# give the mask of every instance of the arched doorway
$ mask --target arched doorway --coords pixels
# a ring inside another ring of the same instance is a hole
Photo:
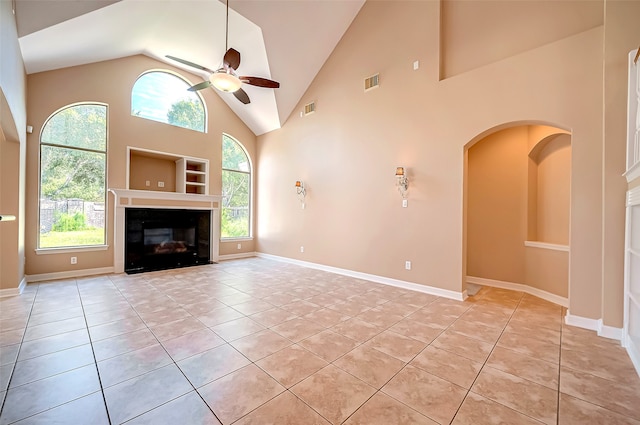
[[[571,147],[571,133],[558,127],[530,123],[512,123],[493,128],[476,137],[465,146],[465,223],[464,264],[467,283],[495,286],[524,291],[562,305],[568,305]]]

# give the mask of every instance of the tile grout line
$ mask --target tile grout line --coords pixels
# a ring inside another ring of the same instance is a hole
[[[6,400],[8,396],[11,385],[11,381],[13,380],[15,370],[17,366],[18,360],[22,347],[27,330],[29,321],[31,317],[36,300],[40,287],[39,283],[36,288],[36,292],[33,298],[25,326],[20,342],[20,346],[14,363],[11,371],[11,375],[7,383],[7,387],[3,397],[2,403],[2,407],[0,409],[0,419],[2,416],[2,414],[6,405]],[[18,420],[25,419],[22,418]]]
[[[502,329],[497,339],[478,372],[473,381],[470,385],[465,396],[460,404],[456,410],[455,414],[452,418],[450,423],[452,423],[459,412],[460,409],[464,403],[476,381],[487,364],[488,361],[497,346],[499,341],[513,317],[515,313],[520,306],[525,296],[524,292],[518,301],[518,303],[509,316],[509,318]],[[492,401],[523,415],[531,418],[537,421],[537,419],[533,418],[529,415],[512,408],[494,400]],[[478,395],[485,397],[479,394]],[[485,398],[492,400],[486,397]]]
[[[112,424],[110,413],[107,404],[101,377],[93,345],[93,341],[90,333],[83,301],[81,293],[76,278],[76,289],[78,293],[83,314],[83,318],[85,322],[86,329],[91,349],[95,367],[98,378],[98,382],[100,387],[100,391],[102,395],[102,399],[104,404],[105,410],[109,424]]]
[[[193,384],[184,373],[175,360],[167,351],[162,343],[153,332],[129,300],[122,292],[118,286],[109,279],[113,285],[128,303],[129,307],[133,309],[137,316],[144,324],[146,328],[153,335],[157,342],[171,360],[171,361],[193,389],[193,390],[204,403],[218,421],[222,423],[216,414],[206,402]],[[161,406],[163,406],[178,399],[179,398],[184,396],[189,393],[185,393],[163,403],[139,414],[125,421],[128,422],[153,410]],[[164,292],[151,283],[146,282],[156,290],[164,294]],[[159,369],[158,368],[132,378],[131,379],[141,376]],[[105,400],[105,406],[108,414],[109,414],[108,407],[106,403],[106,397]],[[104,397],[104,389],[101,384],[102,391]],[[188,314],[198,320],[197,318],[190,313]],[[97,367],[97,360],[96,362],[96,369]],[[119,383],[114,385],[121,384]]]

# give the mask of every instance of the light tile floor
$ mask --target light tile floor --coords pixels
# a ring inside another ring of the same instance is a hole
[[[522,293],[488,287],[462,302],[278,262],[255,258],[205,266],[135,275],[111,275],[30,285],[21,296],[0,299],[0,398],[3,402],[0,424],[281,424],[528,424],[640,424],[640,379],[620,343],[596,336],[594,332],[563,325],[564,308]]]

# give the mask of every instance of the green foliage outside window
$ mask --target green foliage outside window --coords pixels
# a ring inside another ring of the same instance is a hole
[[[229,136],[224,135],[222,146],[222,201],[221,224],[221,238],[250,237],[250,216],[251,172],[249,158],[240,144]]]
[[[197,93],[188,91],[190,84],[179,76],[165,71],[151,71],[140,76],[136,81],[133,87],[131,96],[131,114],[138,117],[165,123],[205,133],[205,110],[203,101]]]
[[[177,126],[193,129],[204,129],[204,116],[202,104],[194,101],[195,100],[181,100],[172,104],[167,114],[168,123]]]
[[[87,230],[86,217],[83,213],[77,212],[73,214],[63,213],[56,212],[55,216],[56,216],[55,222],[52,226],[52,230],[57,232],[76,231]]]
[[[104,209],[106,194],[106,163],[107,109],[106,105],[90,104],[79,104],[64,108],[52,115],[43,128],[41,135],[40,158],[40,234],[38,247],[43,248],[105,244]]]

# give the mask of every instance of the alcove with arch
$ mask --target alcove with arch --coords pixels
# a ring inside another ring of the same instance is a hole
[[[537,122],[514,122],[496,126],[478,135],[465,145],[464,154],[464,274],[467,284],[479,284],[523,291],[568,307],[569,285],[569,249],[571,170],[571,132],[556,125]]]

